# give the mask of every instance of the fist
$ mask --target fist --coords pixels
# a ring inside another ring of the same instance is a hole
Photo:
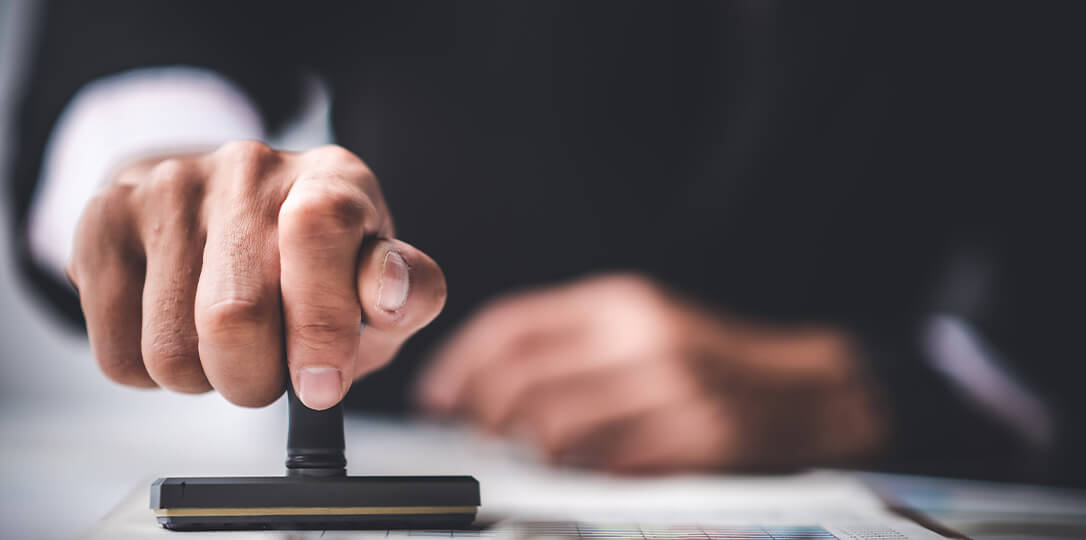
[[[875,394],[859,367],[847,335],[828,327],[785,328],[765,327],[722,316],[674,294],[643,277],[632,275],[606,275],[502,298],[481,311],[440,350],[420,382],[419,395],[423,406],[436,413],[461,415],[496,433],[523,436],[534,442],[546,457],[559,462],[622,471],[649,471],[716,468],[775,469],[838,463],[857,459],[874,451],[883,440],[883,418]]]
[[[340,401],[353,380],[387,363],[407,338],[431,321],[444,307],[445,280],[437,264],[421,251],[395,238],[393,224],[375,176],[359,158],[341,147],[328,146],[301,153],[279,152],[255,141],[231,142],[210,153],[149,160],[131,165],[116,174],[110,186],[88,204],[78,227],[67,274],[79,293],[92,350],[103,372],[113,381],[132,386],[159,386],[179,392],[198,393],[214,389],[239,406],[264,406],[280,397],[288,374],[302,402],[314,409],[327,409]]]

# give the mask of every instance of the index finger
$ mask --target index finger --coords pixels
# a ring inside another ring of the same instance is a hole
[[[382,219],[357,180],[335,171],[309,171],[302,174],[293,185],[279,212],[280,284],[283,308],[287,360],[292,382],[302,402],[311,409],[326,409],[339,402],[350,385],[357,360],[361,323],[361,315],[356,282],[356,267],[362,242],[368,231],[376,231]]]

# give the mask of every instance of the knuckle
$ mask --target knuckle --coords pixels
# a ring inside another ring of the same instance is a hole
[[[235,140],[224,144],[218,149],[216,153],[233,163],[241,165],[252,165],[262,167],[276,160],[278,155],[276,151],[265,143],[255,140]]]
[[[178,158],[166,158],[155,164],[148,172],[148,179],[150,183],[166,187],[174,186],[178,184],[182,184],[189,178],[194,175],[194,167],[185,160]]]
[[[205,376],[197,354],[194,348],[176,341],[159,341],[143,346],[144,362],[149,372],[153,374],[156,380],[176,391],[187,392],[202,392],[208,390]]]
[[[368,190],[377,189],[377,179],[367,164],[352,152],[339,145],[325,145],[309,151],[306,155],[314,166],[319,169],[334,170],[351,179]]]
[[[198,200],[202,190],[202,184],[196,180],[196,172],[192,165],[181,159],[170,158],[157,163],[148,173],[148,177],[142,188],[153,201],[172,205],[185,204]]]
[[[224,144],[216,153],[224,163],[226,170],[231,171],[229,175],[231,181],[237,182],[243,189],[250,189],[259,184],[264,177],[266,172],[280,160],[280,154],[274,149],[262,142],[254,140],[239,140]]]
[[[312,237],[325,237],[359,233],[370,205],[363,195],[334,182],[309,181],[307,187],[295,190],[287,198],[280,211],[279,224],[284,234],[289,236]]]
[[[229,299],[217,302],[198,312],[196,324],[201,339],[217,346],[233,347],[251,345],[259,339],[261,327],[266,324],[269,310],[264,302],[238,299]]]
[[[99,369],[108,379],[116,383],[128,386],[148,386],[148,376],[142,365],[135,361],[131,361],[120,358],[98,355],[98,361]]]
[[[294,336],[305,346],[314,349],[320,349],[343,342],[346,338],[357,339],[360,334],[360,320],[356,318],[349,318],[329,310],[321,310],[316,313],[312,313],[302,321],[293,324],[291,329]]]
[[[156,339],[150,343],[144,345],[142,352],[145,363],[151,371],[166,374],[181,374],[190,369],[193,364],[198,364],[198,359],[195,349],[177,341],[167,339],[163,340]]]

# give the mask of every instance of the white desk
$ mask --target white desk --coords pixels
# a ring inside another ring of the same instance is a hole
[[[4,408],[0,423],[5,442],[0,493],[4,505],[3,538],[66,538],[89,530],[92,538],[116,537],[116,530],[94,524],[118,505],[131,537],[175,534],[158,528],[147,506],[147,487],[156,476],[240,475],[278,475],[283,473],[286,410],[282,401],[266,409],[250,410],[233,407],[214,394],[196,397],[126,390],[105,384],[100,399],[88,399],[81,405]],[[408,425],[371,419],[349,418],[347,426],[349,471],[353,474],[473,474],[481,481],[483,503],[480,518],[527,517],[593,519],[619,519],[699,521],[708,514],[722,518],[792,508],[823,515],[859,515],[880,510],[882,504],[854,478],[834,473],[816,473],[799,477],[743,477],[693,476],[641,479],[619,478],[580,471],[550,469],[505,443],[480,436],[469,430],[437,425]]]

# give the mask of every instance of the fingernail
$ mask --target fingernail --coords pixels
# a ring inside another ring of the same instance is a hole
[[[340,370],[330,366],[320,366],[316,367],[307,367],[302,369],[299,375],[298,397],[307,407],[317,410],[322,410],[332,407],[341,400],[343,391],[343,382]]]
[[[398,252],[388,251],[383,261],[382,270],[377,296],[377,306],[386,311],[395,312],[402,308],[407,299],[410,285],[409,268],[404,258]]]

